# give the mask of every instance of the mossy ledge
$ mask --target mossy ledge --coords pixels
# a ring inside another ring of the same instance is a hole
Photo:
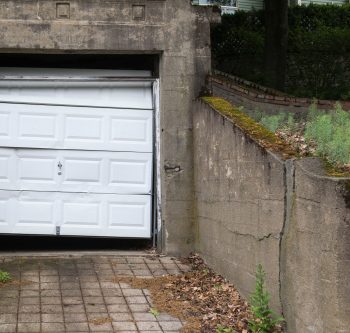
[[[247,115],[236,108],[229,102],[223,98],[215,97],[201,97],[201,100],[207,104],[221,114],[232,120],[236,126],[243,130],[247,135],[261,146],[266,149],[281,155],[284,160],[295,157],[298,157],[298,153],[293,150],[291,146],[279,138],[272,132],[265,128]]]

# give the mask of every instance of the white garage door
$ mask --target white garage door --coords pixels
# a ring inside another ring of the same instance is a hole
[[[60,78],[56,80],[0,80],[0,233],[31,234],[53,234],[68,235],[147,238],[151,235],[153,133],[153,102],[152,83],[143,81],[85,81]]]

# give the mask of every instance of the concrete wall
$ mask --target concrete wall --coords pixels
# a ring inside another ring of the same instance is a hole
[[[350,292],[349,288],[350,266],[350,209],[349,188],[350,180],[337,179],[326,177],[322,174],[321,162],[317,159],[291,160],[284,161],[274,154],[264,149],[247,134],[226,117],[202,102],[198,102],[194,110],[194,152],[197,235],[196,247],[209,264],[235,284],[235,285],[246,298],[254,289],[255,271],[258,263],[262,264],[267,273],[267,286],[272,296],[271,305],[277,311],[281,311],[287,320],[287,333],[347,333],[350,326]]]
[[[41,53],[93,53],[160,54],[161,108],[161,155],[160,159],[161,169],[163,227],[162,232],[163,251],[174,254],[186,254],[192,249],[193,239],[193,161],[192,138],[192,119],[191,114],[192,102],[199,92],[205,77],[210,71],[210,21],[218,19],[218,14],[212,13],[212,8],[194,7],[186,0],[75,0],[60,2],[49,0],[1,0],[0,5],[0,52]]]
[[[267,283],[272,293],[272,302],[275,308],[280,309],[279,291],[279,257],[280,235],[283,228],[284,216],[285,179],[283,162],[276,156],[263,150],[229,120],[203,103],[198,103],[194,112],[195,182],[195,189],[197,205],[197,248],[211,266],[232,280],[245,297],[254,289],[256,267],[260,262],[264,266],[267,272],[268,279]]]
[[[350,193],[349,180],[326,177],[321,162],[317,159],[305,159],[295,163],[295,180],[294,203],[291,220],[287,225],[282,245],[282,297],[284,304],[284,313],[289,323],[289,332],[332,333],[342,333],[349,332],[350,324]]]

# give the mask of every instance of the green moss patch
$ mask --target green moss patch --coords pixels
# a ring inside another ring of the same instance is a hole
[[[293,150],[291,146],[279,138],[272,132],[265,128],[247,115],[236,108],[229,102],[222,98],[214,97],[202,97],[201,99],[207,104],[217,111],[233,121],[235,125],[247,133],[247,135],[255,141],[261,146],[271,151],[279,154],[285,159],[294,157],[298,157],[298,153]]]

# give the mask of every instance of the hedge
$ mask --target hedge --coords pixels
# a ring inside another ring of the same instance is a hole
[[[305,97],[313,97],[329,99],[348,99],[350,95],[350,90],[348,82],[350,82],[350,5],[339,6],[333,5],[310,5],[293,7],[289,8],[289,35],[288,46],[286,92],[295,95]],[[222,23],[212,30],[212,45],[214,65],[219,70],[233,74],[264,85],[263,64],[265,29],[264,10],[259,11],[245,12],[240,11],[233,15],[223,15]]]

